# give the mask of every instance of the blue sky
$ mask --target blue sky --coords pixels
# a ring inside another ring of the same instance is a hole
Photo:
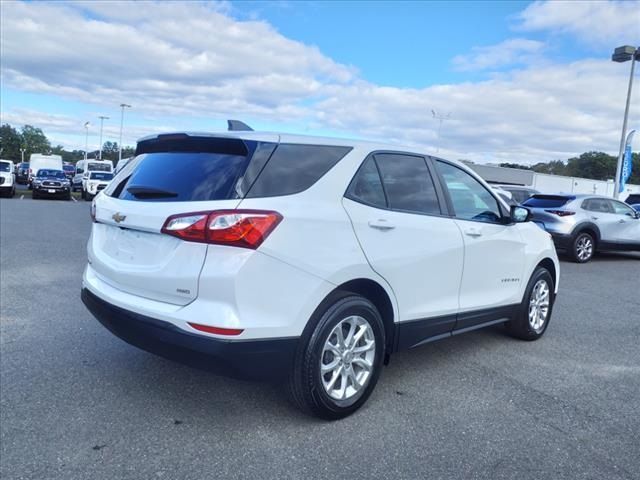
[[[2,122],[39,125],[54,141],[70,148],[83,148],[83,123],[91,121],[91,143],[97,143],[98,115],[111,116],[105,124],[105,140],[117,140],[121,101],[134,105],[126,114],[125,144],[132,144],[141,135],[168,130],[223,130],[226,118],[240,118],[260,129],[369,138],[422,147],[428,151],[438,147],[446,155],[483,162],[506,161],[532,162],[563,158],[589,150],[616,151],[629,68],[609,61],[612,48],[622,43],[640,43],[640,1],[508,2],[254,2],[2,2]],[[431,109],[450,114],[439,137]],[[634,109],[631,125],[639,124],[640,116]]]

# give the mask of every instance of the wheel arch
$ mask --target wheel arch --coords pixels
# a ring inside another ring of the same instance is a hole
[[[385,330],[386,342],[386,350],[388,354],[393,350],[395,331],[395,324],[396,310],[394,307],[394,303],[390,295],[382,285],[374,280],[367,278],[359,278],[347,281],[339,285],[327,296],[325,300],[330,298],[341,292],[348,292],[357,294],[369,300],[376,307],[382,318]]]
[[[536,269],[539,267],[545,268],[551,275],[553,279],[554,285],[554,291],[557,287],[558,283],[558,270],[554,261],[550,257],[546,257],[537,264]]]
[[[601,233],[599,227],[594,223],[590,222],[586,222],[577,225],[574,229],[573,237],[574,241],[579,234],[583,233],[587,233],[591,234],[594,238],[597,247],[601,240]]]

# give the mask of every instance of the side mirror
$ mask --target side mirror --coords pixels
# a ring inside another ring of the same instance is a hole
[[[529,221],[531,217],[531,213],[528,208],[517,205],[513,205],[515,206],[511,206],[510,215],[511,221],[515,223],[521,223]]]

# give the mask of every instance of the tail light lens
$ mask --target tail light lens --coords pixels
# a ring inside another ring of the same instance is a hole
[[[562,217],[568,216],[575,215],[574,211],[563,210],[559,210],[547,209],[546,212],[554,214],[559,216]]]
[[[169,216],[162,228],[162,233],[168,234],[187,241],[234,246],[252,249],[257,249],[281,221],[282,217],[279,213],[272,211],[246,210],[220,210],[216,211],[187,213]]]
[[[234,336],[239,335],[245,330],[241,329],[233,329],[204,325],[188,322],[187,322],[191,327],[197,330],[209,333],[220,335]]]

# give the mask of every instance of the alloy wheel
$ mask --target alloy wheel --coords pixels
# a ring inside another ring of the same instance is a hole
[[[576,243],[576,254],[579,260],[584,261],[588,260],[592,256],[593,252],[593,242],[590,237],[585,235],[580,237]]]
[[[529,306],[529,323],[531,327],[536,333],[540,333],[544,328],[549,311],[550,299],[550,289],[546,280],[541,279],[536,282],[532,291]]]
[[[341,320],[333,329],[324,344],[320,361],[320,373],[325,392],[332,398],[336,400],[347,400],[359,394],[367,384],[373,372],[376,351],[374,331],[368,321],[364,317],[354,315]]]

